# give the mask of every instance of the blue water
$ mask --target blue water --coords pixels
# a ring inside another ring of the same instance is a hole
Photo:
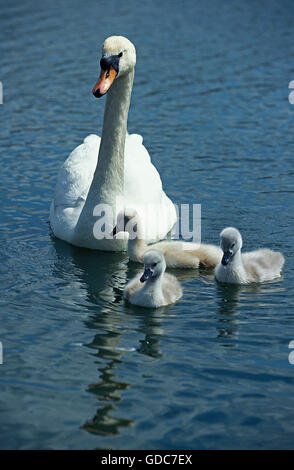
[[[294,106],[288,102],[288,83],[294,79],[294,2],[198,0],[98,1],[1,1],[0,25],[0,79],[3,85],[3,103],[0,107],[1,232],[0,255],[0,340],[3,346],[3,363],[0,367],[0,449],[220,449],[235,448],[266,449],[293,448],[294,402],[294,365],[289,365],[289,343],[294,337],[293,282],[293,205]],[[137,65],[129,119],[129,131],[141,133],[167,193],[175,203],[202,204],[202,240],[218,244],[220,229],[235,224],[243,234],[245,251],[263,246],[282,251],[287,259],[282,280],[254,287],[218,286],[211,272],[174,271],[183,285],[184,299],[171,307],[150,311],[125,304],[121,298],[125,282],[141,268],[122,254],[96,252],[75,248],[53,237],[48,224],[49,207],[60,166],[70,152],[91,132],[100,134],[105,100],[97,100],[90,94],[99,72],[100,46],[110,34],[126,35],[137,47]]]

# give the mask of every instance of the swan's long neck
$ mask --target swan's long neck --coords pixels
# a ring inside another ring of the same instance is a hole
[[[144,238],[143,228],[140,219],[136,217],[134,225],[134,231],[136,231],[136,237],[134,238],[129,238],[128,243],[128,252],[129,258],[133,261],[138,262],[142,262],[143,260],[144,255],[147,246],[145,241]]]
[[[75,236],[80,240],[86,240],[88,248],[92,243],[95,248],[96,241],[93,235],[93,227],[97,219],[93,213],[98,204],[107,204],[110,210],[107,216],[107,223],[111,226],[116,215],[114,212],[116,205],[116,198],[120,198],[122,202],[124,191],[124,165],[125,143],[127,128],[127,121],[134,76],[134,69],[132,71],[117,79],[113,84],[108,93],[107,98],[104,115],[103,128],[98,160],[97,165],[89,191],[84,205],[75,228]]]
[[[115,201],[110,201],[112,192],[114,195],[123,194],[124,186],[124,164],[125,142],[127,127],[127,121],[133,82],[134,76],[134,69],[132,71],[116,80],[108,93],[107,98],[104,116],[103,127],[101,142],[98,161],[91,188],[95,190],[97,201],[111,204]]]

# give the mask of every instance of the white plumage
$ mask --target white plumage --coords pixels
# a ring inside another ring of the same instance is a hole
[[[149,241],[155,241],[165,237],[176,222],[176,212],[172,203],[163,190],[161,180],[158,172],[151,162],[149,154],[143,144],[143,139],[139,134],[127,134],[127,119],[134,74],[136,58],[134,45],[126,38],[114,36],[107,39],[104,44],[102,57],[110,62],[120,54],[118,72],[109,88],[104,116],[102,139],[96,135],[89,135],[70,155],[60,169],[54,196],[50,210],[50,223],[55,236],[75,245],[95,249],[115,251],[126,250],[127,238],[113,240],[107,237],[107,231],[114,226],[117,215],[122,208],[130,205],[136,208],[143,220],[147,219],[152,205],[153,221],[149,229]],[[105,204],[113,210],[104,216],[106,229],[104,238],[98,240],[94,228],[99,216],[96,209],[98,204]],[[100,96],[101,81],[108,82],[107,73],[103,78],[103,68],[94,95]]]

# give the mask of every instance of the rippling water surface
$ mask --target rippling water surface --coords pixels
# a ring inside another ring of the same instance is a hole
[[[293,448],[294,402],[294,366],[289,364],[289,342],[294,339],[293,283],[293,197],[294,107],[288,102],[288,83],[294,79],[294,7],[292,1],[276,2],[167,1],[101,1],[43,2],[14,0],[1,3],[0,34],[0,74],[4,95],[0,111],[1,192],[0,297],[1,313],[0,340],[3,346],[3,363],[0,367],[0,447],[23,449],[132,449]],[[218,244],[219,229],[232,224],[242,230],[247,250],[263,245],[284,252],[287,261],[281,281],[250,287],[218,286],[211,272],[176,271],[185,291],[183,299],[171,307],[150,311],[125,304],[122,299],[123,286],[138,269],[124,254],[95,252],[74,248],[50,235],[48,213],[59,167],[73,148],[92,132],[100,134],[105,100],[95,100],[90,93],[97,77],[101,43],[110,34],[125,34],[137,47],[137,66],[129,119],[129,131],[141,133],[168,195],[177,203],[202,203],[202,240]]]

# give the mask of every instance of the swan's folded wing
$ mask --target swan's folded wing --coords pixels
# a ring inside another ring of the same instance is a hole
[[[141,135],[137,134],[128,134],[127,132],[126,139],[126,148],[129,148],[130,146],[134,148],[135,147],[143,146],[145,148],[143,145],[143,138]],[[146,149],[147,154],[146,156],[150,161],[150,157]]]
[[[130,296],[142,288],[143,284],[140,282],[140,278],[142,275],[142,273],[140,273],[127,283],[127,284],[124,289],[123,295],[124,299],[129,300]]]
[[[143,143],[143,138],[137,134],[127,134],[125,146],[125,186],[127,189],[127,197],[131,198],[135,196],[136,200],[141,197],[140,191],[146,191],[146,181],[148,185],[156,194],[150,194],[151,201],[156,199],[158,191],[162,191],[162,185],[159,173],[158,172],[152,163],[148,152]],[[145,192],[142,196],[143,200],[147,197]]]
[[[55,208],[59,206],[66,207],[75,207],[86,200],[87,196],[93,177],[94,172],[97,164],[98,155],[100,144],[100,137],[94,135],[90,135],[85,138],[83,143],[74,149],[61,167],[58,176],[54,196],[54,204]]]
[[[163,279],[162,282],[162,289],[164,298],[167,302],[169,304],[173,303],[180,299],[182,297],[183,293],[182,288],[176,277],[168,273],[164,273]]]
[[[242,258],[245,270],[250,276],[254,280],[259,281],[263,281],[270,280],[280,275],[284,262],[284,256],[279,252],[278,252],[265,248],[260,249],[242,254]]]
[[[136,209],[140,216],[146,235],[146,240],[151,241],[155,241],[164,238],[166,234],[170,231],[176,222],[177,218],[175,207],[164,191],[159,173],[152,163],[148,152],[143,144],[143,138],[137,134],[127,135],[125,150],[125,205]]]

